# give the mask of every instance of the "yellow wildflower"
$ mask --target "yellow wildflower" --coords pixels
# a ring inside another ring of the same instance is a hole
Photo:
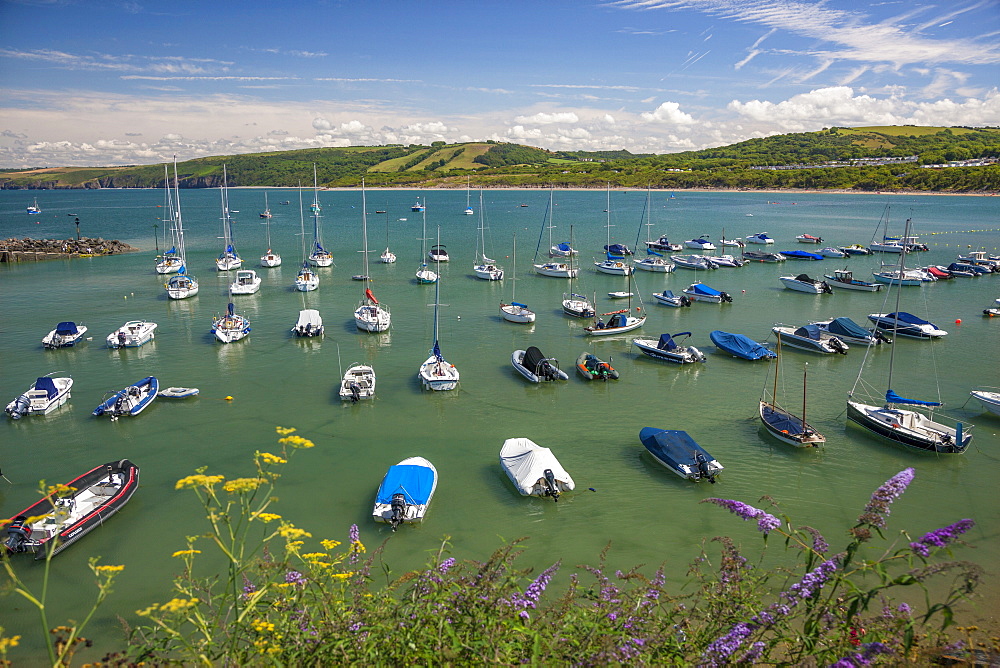
[[[172,554],[172,557],[176,557],[187,556],[201,553],[201,551],[196,549],[189,549],[177,551]]]
[[[266,481],[260,478],[238,478],[226,482],[223,486],[224,490],[229,493],[241,493],[254,490]]]
[[[328,556],[326,553],[318,552],[303,554],[302,557],[307,560],[312,561],[319,561],[327,558]]]
[[[251,519],[258,519],[263,522],[266,523],[270,522],[274,520],[281,519],[280,515],[272,513],[260,512],[251,514]]]
[[[224,480],[224,476],[220,475],[213,475],[195,474],[197,475],[188,476],[178,481],[175,485],[175,489],[180,489],[202,487],[211,488],[211,486]]]
[[[0,637],[0,655],[5,654],[9,648],[17,646],[19,643],[20,635],[16,635],[8,638]]]
[[[366,552],[366,548],[360,540],[356,540],[351,542],[351,553],[357,554]]]
[[[263,619],[257,619],[252,622],[253,627],[257,632],[262,633],[274,631],[275,627],[274,623],[268,621]]]
[[[125,565],[100,565],[95,568],[95,571],[99,573],[115,573],[123,571]]]
[[[195,606],[199,602],[199,598],[183,599],[176,598],[159,606],[159,610],[167,613],[182,612]]]
[[[283,436],[290,434],[296,431],[296,428],[289,428],[277,426],[276,431],[277,433]]]
[[[310,533],[302,529],[296,528],[292,523],[284,523],[278,528],[277,532],[283,537],[290,540],[306,537],[313,537]]]
[[[271,453],[265,452],[259,454],[262,461],[267,464],[283,464],[287,463],[287,460]]]
[[[352,572],[343,572],[341,573],[332,573],[330,576],[336,579],[347,579],[355,574]]]
[[[278,443],[289,445],[294,448],[310,448],[314,447],[314,443],[311,441],[300,436],[292,435],[279,439]]]
[[[78,489],[65,484],[57,484],[47,487],[46,496],[52,496],[61,497],[70,495]]]
[[[321,541],[321,545],[327,550],[331,550],[341,544],[341,542],[335,540],[325,539]]]

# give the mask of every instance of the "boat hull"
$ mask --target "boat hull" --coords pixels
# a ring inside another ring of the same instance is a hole
[[[560,278],[576,278],[580,270],[564,263],[544,263],[537,265],[533,265],[535,272],[544,276]]]
[[[679,364],[703,362],[707,359],[695,346],[679,346],[671,350],[658,349],[658,341],[653,339],[633,339],[632,343],[643,353],[648,356],[658,360]]]
[[[995,415],[1000,415],[1000,392],[993,392],[985,390],[973,390],[969,395],[981,402],[984,408]]]
[[[456,388],[460,380],[460,375],[456,367],[445,360],[439,358],[433,354],[420,366],[418,374],[423,389],[434,391],[450,391]]]
[[[529,324],[534,322],[536,318],[536,314],[528,308],[515,304],[507,304],[501,303],[499,311],[502,318],[509,322],[520,324]]]
[[[129,321],[119,329],[109,335],[106,340],[109,348],[117,349],[127,347],[138,347],[154,339],[155,335],[156,323],[144,321]]]
[[[659,258],[652,259],[648,258],[641,260],[633,260],[634,268],[643,271],[658,273],[673,273],[676,268],[675,264]]]
[[[973,437],[969,432],[963,433],[962,443],[956,443],[956,429],[930,420],[916,411],[897,409],[891,409],[848,400],[847,405],[847,419],[878,436],[914,450],[939,454],[961,454],[966,450]],[[910,423],[909,427],[903,426]]]
[[[340,400],[345,401],[357,401],[374,398],[376,383],[376,376],[373,368],[369,365],[357,364],[348,368],[342,380],[339,392]]]
[[[796,447],[807,448],[821,447],[827,440],[807,423],[803,423],[802,419],[769,402],[761,401],[759,405],[759,414],[763,425],[770,435],[781,441]]]
[[[595,326],[585,327],[584,331],[587,335],[594,336],[608,336],[632,331],[641,327],[645,322],[647,316],[636,317],[626,316],[626,324],[620,326],[599,328]]]
[[[99,405],[92,413],[95,416],[109,415],[114,420],[122,416],[135,416],[142,412],[157,396],[159,387],[157,378],[150,376],[124,388]]]

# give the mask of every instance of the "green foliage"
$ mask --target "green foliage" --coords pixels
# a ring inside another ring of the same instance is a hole
[[[500,144],[492,147],[486,152],[474,159],[475,162],[491,167],[500,167],[513,165],[545,163],[552,155],[549,151],[515,144]]]

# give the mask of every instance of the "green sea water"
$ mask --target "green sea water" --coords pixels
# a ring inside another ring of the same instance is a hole
[[[216,272],[213,260],[222,249],[218,190],[181,192],[189,270],[202,284],[198,297],[169,301],[153,266],[163,241],[163,194],[155,190],[0,192],[0,237],[68,238],[81,235],[126,241],[142,252],[118,256],[0,265],[0,396],[5,404],[50,371],[75,378],[71,401],[53,414],[0,424],[0,466],[12,485],[0,479],[0,516],[10,517],[35,500],[38,480],[63,483],[95,465],[127,456],[141,467],[141,487],[126,509],[54,560],[50,580],[50,620],[80,619],[94,594],[86,560],[127,566],[87,635],[97,641],[91,659],[119,645],[116,615],[136,623],[135,611],[172,597],[168,585],[182,565],[170,555],[206,527],[192,493],[175,491],[174,482],[200,468],[229,477],[250,476],[253,452],[277,450],[275,426],[291,426],[317,444],[286,466],[274,511],[320,538],[344,540],[352,523],[394,574],[422,565],[446,536],[458,558],[483,558],[503,541],[529,536],[524,566],[592,564],[608,542],[613,567],[666,564],[672,586],[679,587],[702,542],[725,533],[756,550],[756,528],[701,500],[715,496],[755,503],[768,494],[799,524],[815,526],[836,549],[876,487],[903,468],[915,467],[917,479],[893,506],[889,532],[905,528],[915,537],[968,516],[977,522],[959,556],[985,565],[990,575],[970,619],[996,627],[1000,510],[996,493],[1000,456],[1000,421],[968,396],[974,386],[1000,386],[1000,321],[981,314],[1000,294],[1000,274],[904,288],[901,307],[950,331],[939,341],[898,340],[892,389],[906,396],[944,400],[947,414],[975,427],[972,447],[962,456],[936,457],[904,451],[845,423],[845,403],[866,355],[856,346],[845,356],[822,356],[784,349],[778,395],[798,411],[803,365],[809,362],[808,420],[828,437],[824,450],[803,452],[773,440],[760,430],[756,404],[769,378],[767,364],[735,360],[713,346],[708,333],[718,328],[772,343],[771,326],[844,316],[866,324],[866,314],[894,308],[894,295],[842,291],[816,297],[783,289],[778,276],[805,272],[814,277],[846,265],[864,277],[879,258],[757,264],[707,273],[636,274],[633,286],[649,316],[642,330],[618,337],[586,338],[583,322],[563,315],[559,304],[570,283],[532,273],[536,247],[573,239],[582,269],[572,291],[597,297],[599,313],[623,307],[606,293],[629,288],[627,280],[594,271],[607,239],[633,247],[650,233],[679,242],[706,234],[715,240],[766,231],[778,241],[772,249],[813,250],[793,238],[807,232],[835,245],[870,242],[888,204],[889,233],[900,234],[906,217],[931,251],[908,256],[908,263],[947,264],[968,247],[1000,252],[1000,200],[994,197],[707,192],[655,192],[647,215],[642,191],[591,191],[556,191],[549,231],[548,190],[484,191],[486,253],[507,269],[503,282],[483,282],[472,273],[480,216],[478,192],[471,193],[475,216],[465,216],[466,191],[368,191],[369,270],[375,295],[392,310],[392,329],[381,335],[357,331],[352,316],[364,288],[350,276],[362,273],[362,208],[360,191],[321,191],[323,239],[336,258],[316,292],[303,294],[291,287],[303,253],[297,190],[269,189],[272,246],[285,259],[281,268],[261,269],[257,260],[266,248],[262,189],[232,189],[235,247],[264,280],[259,294],[232,298],[253,325],[248,339],[224,346],[210,336],[212,317],[224,313],[231,274]],[[388,466],[414,454],[426,457],[439,469],[440,483],[425,523],[392,533],[369,516],[376,489]],[[578,486],[556,502],[518,496],[497,463],[503,440],[521,435],[552,449]],[[433,343],[434,286],[414,282],[421,259],[422,214],[409,210],[418,195],[427,199],[427,241],[447,245],[452,262],[441,266],[440,344],[445,357],[462,372],[460,390],[441,393],[422,392],[416,373]],[[717,485],[691,484],[646,456],[637,435],[644,426],[686,430],[726,467]],[[164,386],[198,386],[198,399],[156,401],[139,417],[112,422],[90,416],[105,395],[151,374]],[[709,359],[705,364],[677,366],[639,356],[630,339],[685,331]],[[11,658],[37,662],[41,646],[36,613],[14,594],[1,600],[5,633],[23,636]],[[568,382],[531,385],[510,366],[511,351],[534,345],[572,374]],[[697,279],[734,296],[733,304],[673,309],[653,302],[654,291],[679,291]],[[357,360],[373,364],[378,376],[376,400],[355,406],[338,401],[341,371]],[[142,348],[111,352],[103,342],[108,334],[132,318],[158,322],[155,340]],[[44,351],[39,340],[64,319],[86,324],[90,340],[70,349]],[[577,355],[590,350],[620,370],[619,381],[588,383],[572,372]],[[302,308],[319,308],[326,325],[325,339],[295,339],[289,331]],[[515,293],[538,314],[528,327],[501,321],[497,307]],[[890,350],[880,349],[868,357],[864,379],[884,392]],[[14,567],[29,586],[39,588],[43,568],[22,555]],[[376,260],[387,244],[400,259],[390,266]],[[36,194],[42,215],[25,215]]]

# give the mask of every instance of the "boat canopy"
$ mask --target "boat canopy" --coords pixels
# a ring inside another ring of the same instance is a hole
[[[526,305],[521,303],[515,302],[511,302],[511,305],[516,306],[527,309],[530,308]]]
[[[407,503],[411,505],[419,505],[426,504],[434,488],[435,472],[426,466],[414,465],[394,465],[389,468],[379,488],[376,503],[390,505],[394,493],[402,493]]]
[[[537,347],[532,346],[527,348],[522,359],[522,365],[531,372],[534,373],[538,366],[546,358]]]
[[[813,284],[820,282],[805,274],[801,274],[796,276],[795,280],[798,281]]]
[[[67,335],[74,335],[78,333],[78,329],[75,323],[67,321],[68,322],[61,322],[57,325],[56,330],[56,334],[64,336]]]
[[[887,315],[885,319],[895,319],[901,322],[916,325],[933,325],[936,329],[936,325],[907,312],[895,312]]]
[[[794,335],[797,336],[818,341],[821,339],[821,331],[817,325],[809,324],[810,325],[805,325],[798,328],[794,331]]]
[[[849,318],[845,317],[838,317],[830,322],[827,329],[832,334],[840,335],[863,339],[867,339],[872,336],[870,332]]]
[[[710,337],[714,344],[724,350],[743,359],[754,360],[777,357],[775,353],[759,343],[743,335],[716,330],[710,333]]]
[[[788,257],[817,260],[824,260],[823,256],[818,254],[797,250],[790,250],[788,251],[781,251],[781,254]]]
[[[672,335],[666,333],[661,335],[659,341],[657,348],[660,350],[673,350],[679,347],[674,340],[674,337],[687,336],[691,336],[691,332],[683,332]]]
[[[564,242],[557,244],[556,248],[560,251],[564,252],[568,252],[572,251],[572,250],[571,246],[567,243]]]
[[[710,287],[702,283],[695,283],[690,286],[689,290],[693,293],[708,296],[721,296],[721,292]]]
[[[45,376],[47,377],[39,377],[36,381],[34,388],[36,390],[40,390],[45,391],[47,397],[50,399],[54,398],[58,393],[58,391],[51,377]]]
[[[887,403],[929,406],[941,406],[942,402],[934,402],[903,398],[891,389],[887,389],[885,397]]]
[[[323,322],[318,310],[312,309],[304,309],[299,312],[298,320],[296,324],[296,328],[309,328],[316,329],[323,326]]]
[[[624,256],[615,255],[610,252],[610,251],[606,253],[606,257],[608,261],[620,261],[625,259]]]
[[[705,456],[709,462],[715,459],[698,444],[694,440],[687,432],[680,430],[668,430],[649,427],[645,427],[640,432],[640,439],[644,446],[655,456],[662,461],[669,463],[671,467],[676,468],[680,465],[697,466],[697,458],[699,454]]]
[[[796,435],[806,433],[803,427],[802,419],[792,415],[782,410],[777,410],[770,406],[765,406],[761,412],[762,419],[766,422],[767,426],[777,431],[792,435]]]
[[[605,246],[605,250],[611,253],[626,255],[629,253],[627,246],[620,244],[612,244]]]
[[[651,249],[647,248],[647,255],[650,255],[660,257],[664,257],[664,255]]]

